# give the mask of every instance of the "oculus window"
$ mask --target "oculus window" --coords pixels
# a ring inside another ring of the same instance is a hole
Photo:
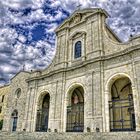
[[[82,45],[81,41],[79,41],[75,43],[74,54],[74,58],[77,59],[75,58],[80,58],[81,56],[82,49]]]

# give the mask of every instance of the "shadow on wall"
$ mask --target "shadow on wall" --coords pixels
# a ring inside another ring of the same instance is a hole
[[[3,120],[0,120],[0,130],[2,130],[3,124]]]

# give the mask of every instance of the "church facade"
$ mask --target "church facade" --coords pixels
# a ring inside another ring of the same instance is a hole
[[[106,18],[108,17],[108,13],[101,9],[95,8],[93,9],[89,9],[77,10],[56,29],[57,42],[56,40],[57,47],[55,56],[52,62],[47,69],[41,71],[27,72],[22,71],[13,77],[9,86],[9,91],[7,97],[7,104],[3,116],[3,131],[47,132],[105,132],[128,131],[140,131],[140,71],[140,37],[137,36],[132,38],[126,43],[122,43],[120,39],[113,33],[106,23]]]

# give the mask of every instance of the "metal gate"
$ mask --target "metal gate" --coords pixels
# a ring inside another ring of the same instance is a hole
[[[37,118],[36,127],[36,131],[45,132],[48,130],[48,110],[47,110],[41,109],[43,110],[38,110],[37,113]]]
[[[17,123],[18,117],[13,117],[13,124],[12,131],[16,131],[17,125]]]
[[[129,99],[124,99],[109,101],[109,105],[110,121],[110,131],[135,131],[136,128],[135,121],[134,107],[133,100],[132,98],[127,98]]]
[[[84,128],[84,103],[79,103],[77,104],[73,104],[72,106],[68,106],[67,109],[67,118],[66,131],[69,132],[83,132]]]

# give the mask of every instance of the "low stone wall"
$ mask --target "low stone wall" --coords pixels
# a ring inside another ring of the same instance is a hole
[[[0,132],[0,140],[140,140],[140,132],[119,132],[103,133],[71,133],[53,133],[37,132],[30,133],[28,132],[16,132],[12,133],[8,132]]]

